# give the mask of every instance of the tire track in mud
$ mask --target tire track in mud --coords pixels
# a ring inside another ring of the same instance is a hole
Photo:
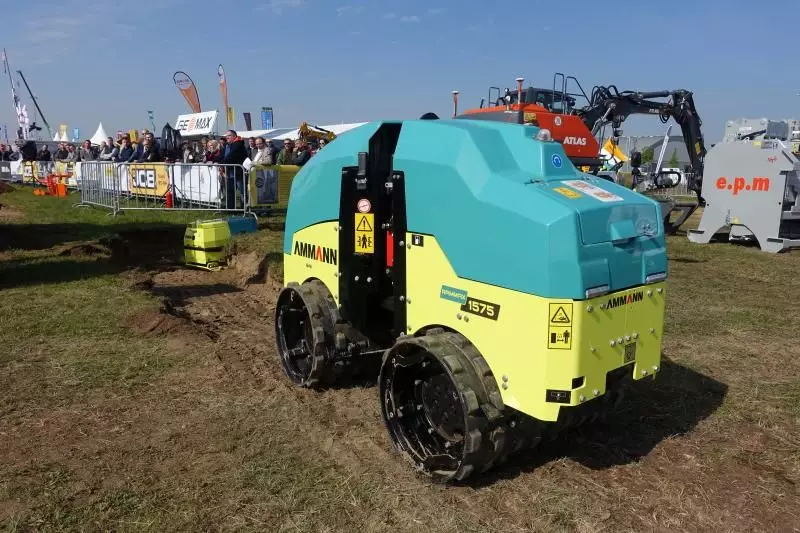
[[[298,423],[305,435],[304,440],[321,449],[337,463],[355,473],[377,472],[406,478],[410,482],[417,478],[391,449],[380,414],[377,386],[345,388],[317,391],[299,388],[288,381],[277,359],[273,320],[278,289],[270,283],[241,285],[226,271],[213,273],[194,271],[177,270],[158,274],[153,277],[152,291],[163,298],[167,312],[196,324],[209,338],[209,351],[222,366],[235,386],[244,388],[267,399],[277,396],[284,405],[288,399],[298,414]]]

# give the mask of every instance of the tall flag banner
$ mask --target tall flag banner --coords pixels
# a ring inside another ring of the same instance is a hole
[[[174,74],[173,79],[174,83],[186,100],[191,110],[195,113],[200,113],[201,111],[199,97],[195,83],[193,81],[185,72],[178,71]]]
[[[21,102],[17,95],[12,78],[11,71],[8,60],[6,51],[4,48],[2,54],[3,67],[4,73],[8,75],[12,97],[17,117],[18,133],[18,138],[23,139],[28,139],[28,119],[26,107]]]
[[[148,119],[149,119],[152,130],[155,133],[156,129],[154,121],[154,113],[151,109],[148,112]]]
[[[228,107],[227,109],[226,118],[226,122],[228,127],[231,128],[235,128],[235,111],[233,107]]]
[[[271,107],[262,107],[261,119],[262,121],[262,129],[268,130],[273,129],[273,111]]]
[[[221,63],[218,67],[218,72],[217,72],[219,80],[220,88],[222,95],[224,108],[226,111],[226,127],[231,128],[231,123],[235,121],[235,119],[232,115],[232,110],[230,106],[229,106],[227,82],[223,66]]]
[[[247,131],[249,131],[252,129],[251,124],[251,114],[248,112],[244,112],[243,114]]]
[[[72,141],[77,143],[80,137],[80,129],[78,128],[73,128]]]

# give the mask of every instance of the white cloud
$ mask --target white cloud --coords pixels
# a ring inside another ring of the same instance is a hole
[[[444,8],[429,8],[427,12],[432,15],[436,15],[441,14],[446,11]]]
[[[257,11],[264,11],[268,10],[273,12],[274,14],[279,15],[285,10],[301,7],[305,4],[305,0],[269,0],[269,1],[254,8]]]
[[[61,16],[54,16],[52,17],[44,17],[28,21],[28,25],[30,29],[45,28],[56,25],[61,26],[79,26],[83,24],[82,19],[77,17]]]
[[[71,33],[53,28],[43,28],[26,34],[25,39],[29,42],[36,44],[48,43],[54,41],[61,41],[69,38]]]
[[[410,15],[412,16],[404,16],[400,18],[400,22],[413,23],[419,22],[420,20],[419,16],[414,15]]]
[[[87,36],[91,35],[91,43],[98,44],[116,42],[135,36],[136,27],[123,23],[125,12],[120,12],[114,4],[108,0],[89,0],[88,4],[79,0],[58,4],[43,15],[26,20],[22,29],[24,40],[31,44],[23,52],[23,58],[27,61],[41,64],[54,54],[54,46],[60,54],[71,53],[86,45]],[[165,3],[174,5],[185,0],[142,0],[148,8]],[[82,13],[80,17],[73,14],[78,10]]]
[[[480,28],[477,26],[474,25],[470,25],[466,27],[466,30],[471,32],[478,31]]]
[[[384,14],[382,18],[385,19],[393,19],[397,17],[397,16],[394,12],[391,12]]]

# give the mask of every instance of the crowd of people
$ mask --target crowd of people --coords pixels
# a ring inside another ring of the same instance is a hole
[[[12,146],[0,143],[0,161],[14,161],[19,160],[49,162],[68,162],[103,161],[122,163],[143,163],[166,162],[232,164],[241,164],[248,158],[253,165],[304,165],[314,154],[326,145],[324,138],[313,144],[301,138],[284,140],[280,149],[272,139],[262,137],[243,139],[232,129],[219,138],[205,137],[195,141],[182,141],[179,157],[172,157],[163,151],[158,141],[150,130],[142,130],[140,139],[133,141],[129,133],[119,134],[116,139],[108,137],[101,146],[93,145],[89,139],[78,145],[68,142],[60,142],[55,152],[51,153],[45,142],[38,148],[34,142],[18,143],[18,149],[14,150]],[[238,147],[232,147],[231,143],[240,143],[244,144],[243,148],[246,156],[243,161],[232,162],[227,155],[233,151],[239,152]]]
[[[247,157],[253,165],[293,165],[302,166],[327,143],[322,138],[315,146],[302,139],[294,140],[290,139],[283,141],[283,147],[278,149],[275,143],[272,139],[261,137],[247,139],[246,151]],[[231,142],[227,136],[217,139],[204,137],[198,141],[189,142],[184,141],[182,147],[182,163],[223,163],[227,144]],[[234,142],[240,141],[245,142],[234,133]]]

